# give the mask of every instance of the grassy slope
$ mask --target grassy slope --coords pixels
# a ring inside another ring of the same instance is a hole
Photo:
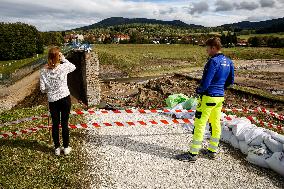
[[[248,38],[257,36],[258,37],[271,36],[275,37],[284,38],[284,33],[270,33],[268,34],[257,34],[243,35],[238,36],[238,38],[247,40]]]
[[[47,55],[48,51],[48,48],[45,48],[43,54],[39,54],[38,57],[36,55],[32,57],[24,59],[18,60],[12,60],[4,61],[0,61],[0,73],[11,73],[20,68],[22,68],[22,67]],[[69,48],[63,47],[61,47],[61,51],[63,52],[67,50]],[[9,67],[9,63],[11,64]],[[2,66],[5,65],[4,67]]]
[[[14,60],[4,61],[0,61],[0,73],[10,73],[36,60],[42,58],[42,57],[47,55],[47,50],[46,48],[43,54],[39,54],[38,57],[34,56],[33,57],[20,60]],[[9,64],[9,63],[11,63],[10,67]],[[1,65],[5,65],[4,67]]]
[[[204,47],[188,45],[118,45],[111,44],[113,45],[95,45],[95,50],[98,51],[100,63],[104,65],[113,65],[126,72],[131,76],[140,76],[157,74],[162,73],[171,73],[179,71],[185,72],[196,67],[202,67],[206,61],[207,57]],[[284,59],[284,49],[272,48],[241,48],[237,47],[233,48],[223,49],[224,53],[233,59],[242,59],[246,60],[257,59]]]
[[[0,139],[0,188],[79,188],[84,188],[89,182],[84,180],[84,176],[79,176],[84,174],[85,160],[84,154],[81,149],[81,145],[83,141],[82,131],[78,130],[70,130],[71,142],[73,149],[71,156],[64,156],[56,157],[53,152],[53,146],[48,144],[49,138],[49,134],[48,129],[44,129],[35,133],[14,138],[6,139]],[[38,106],[40,107],[21,109],[0,113],[0,123],[34,115],[40,115],[46,113],[46,108],[42,106]],[[42,124],[42,120],[38,121],[33,121],[15,125],[0,128],[0,132],[11,131],[15,131],[24,128],[30,128]],[[81,117],[71,117],[71,123],[79,123],[83,121]],[[46,120],[44,124],[48,124]]]

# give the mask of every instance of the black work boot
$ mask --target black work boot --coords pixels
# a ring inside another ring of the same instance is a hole
[[[213,160],[216,159],[217,155],[217,153],[215,152],[213,152],[207,149],[203,149],[202,148],[201,153],[207,156],[208,158]]]
[[[187,153],[180,154],[175,156],[176,159],[180,161],[189,162],[194,162],[198,159],[197,158],[196,156],[198,155],[192,154],[189,152],[185,152]]]

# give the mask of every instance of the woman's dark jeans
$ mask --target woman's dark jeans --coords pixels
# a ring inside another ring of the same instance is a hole
[[[52,135],[54,143],[54,147],[56,148],[60,147],[59,134],[59,125],[61,121],[62,133],[63,143],[63,147],[66,148],[69,146],[69,130],[68,125],[69,115],[71,107],[71,100],[70,95],[68,96],[63,98],[57,101],[53,102],[49,102],[49,107],[51,115],[52,121]],[[60,116],[60,112],[61,114],[61,119]]]

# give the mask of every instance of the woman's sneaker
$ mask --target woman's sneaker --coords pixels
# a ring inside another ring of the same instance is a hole
[[[61,149],[60,147],[59,147],[55,149],[55,155],[58,156],[60,155]]]
[[[64,150],[64,155],[66,155],[70,154],[70,153],[72,149],[71,147],[66,147],[68,148],[64,148],[63,152]]]

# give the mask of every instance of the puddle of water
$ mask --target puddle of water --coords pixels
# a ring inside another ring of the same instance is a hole
[[[262,68],[261,67],[256,69],[257,70],[259,70],[267,72],[273,72],[284,73],[284,64],[279,64],[275,65],[270,65],[266,67]]]

